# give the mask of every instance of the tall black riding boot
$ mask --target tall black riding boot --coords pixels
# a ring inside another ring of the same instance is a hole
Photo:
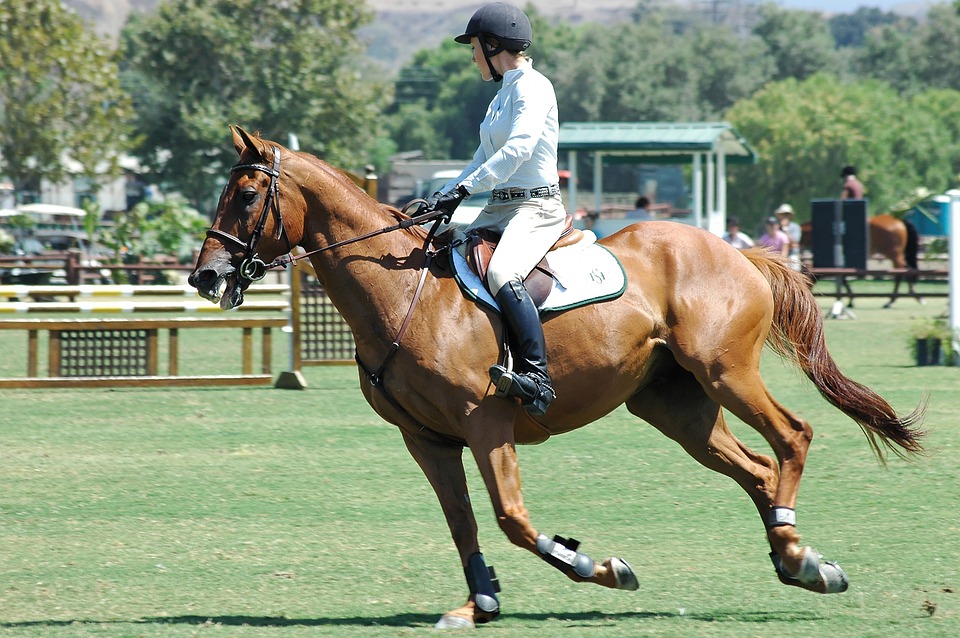
[[[500,289],[495,298],[499,305],[508,330],[509,341],[514,355],[515,368],[512,372],[500,365],[493,365],[489,371],[491,379],[495,385],[497,396],[511,396],[520,398],[522,405],[531,415],[542,416],[555,396],[547,369],[544,334],[538,311],[522,283],[518,281],[510,281]]]

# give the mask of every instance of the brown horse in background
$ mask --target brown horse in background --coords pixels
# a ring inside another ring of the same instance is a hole
[[[496,397],[486,369],[498,359],[504,335],[500,317],[466,296],[440,258],[451,245],[436,241],[397,210],[374,201],[342,173],[314,157],[250,135],[238,127],[232,130],[240,162],[233,168],[189,282],[204,297],[228,309],[242,302],[242,290],[264,271],[263,264],[299,246],[308,253],[322,285],[355,336],[363,396],[381,417],[398,427],[406,445],[436,493],[462,563],[469,591],[466,604],[443,615],[438,627],[470,627],[499,615],[499,598],[481,553],[461,455],[469,447],[490,497],[499,527],[512,543],[551,563],[572,580],[621,589],[637,589],[637,578],[627,561],[612,557],[598,564],[579,550],[577,541],[544,535],[533,526],[522,496],[517,444],[538,442],[596,421],[621,405],[677,442],[701,464],[734,480],[750,497],[765,528],[777,576],[783,583],[821,593],[844,592],[848,580],[839,566],[800,542],[794,510],[813,431],[808,423],[776,401],[760,377],[760,358],[765,344],[805,373],[827,401],[858,424],[881,459],[886,448],[902,456],[921,452],[920,409],[902,418],[879,394],[841,374],[826,347],[821,311],[800,273],[764,250],[738,251],[708,232],[677,223],[651,222],[630,226],[600,242],[619,258],[629,285],[620,298],[543,315],[556,399],[545,416],[533,421],[515,400]],[[723,407],[762,434],[776,458],[749,450],[727,427]]]
[[[918,270],[919,236],[915,226],[910,222],[885,213],[869,219],[870,255],[880,255],[891,260],[895,269]],[[891,307],[898,297],[901,280],[905,279],[908,285],[908,294],[915,297],[922,304],[922,298],[915,295],[915,284],[918,277],[914,272],[908,274],[896,274],[894,290],[889,301],[883,307]]]
[[[881,214],[868,219],[868,255],[872,257],[880,256],[891,261],[892,268],[916,270],[919,268],[919,236],[915,226],[909,221],[887,214]],[[914,287],[918,276],[912,273],[904,274],[894,274],[895,287],[890,299],[883,307],[891,307],[898,297],[901,281],[905,279],[908,285],[909,294],[922,303],[922,298],[916,295]],[[809,249],[812,244],[812,222],[807,222],[801,225],[802,230],[801,247]],[[844,284],[850,297],[848,305],[853,306],[853,293],[845,279]]]

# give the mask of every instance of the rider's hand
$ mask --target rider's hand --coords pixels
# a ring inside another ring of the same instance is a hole
[[[443,194],[434,193],[434,196],[427,200],[431,210],[444,212],[443,218],[444,222],[449,222],[452,215],[461,202],[471,194],[462,185],[458,185],[457,187]]]
[[[433,211],[435,208],[439,199],[443,196],[442,192],[436,191],[430,196],[425,199],[425,205],[423,209],[425,211]]]

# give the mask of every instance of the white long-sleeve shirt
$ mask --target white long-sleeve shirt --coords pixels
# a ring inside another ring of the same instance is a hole
[[[558,183],[557,162],[557,150],[559,131],[557,100],[552,83],[542,74],[535,70],[529,60],[524,60],[519,68],[507,71],[503,76],[502,85],[488,107],[484,120],[480,123],[480,144],[471,163],[445,187],[444,192],[460,183],[470,193],[513,187],[529,189]]]

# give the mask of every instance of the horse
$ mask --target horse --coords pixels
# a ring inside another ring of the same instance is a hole
[[[890,452],[907,459],[923,453],[923,402],[908,416],[899,415],[877,392],[842,375],[826,346],[823,318],[802,274],[765,250],[738,251],[707,231],[671,222],[647,222],[627,227],[600,242],[619,259],[628,281],[620,297],[542,315],[556,397],[547,414],[534,420],[515,399],[496,396],[487,368],[500,357],[505,331],[498,314],[462,292],[442,255],[450,253],[449,233],[434,234],[411,217],[366,195],[344,172],[305,152],[295,152],[232,125],[233,144],[240,158],[231,171],[189,281],[202,297],[228,310],[243,302],[243,290],[268,269],[290,263],[294,246],[310,259],[322,286],[354,334],[361,392],[379,416],[399,429],[406,447],[435,491],[465,572],[468,592],[466,603],[441,615],[436,627],[474,627],[500,615],[499,590],[480,549],[462,458],[466,447],[475,461],[502,531],[511,542],[553,565],[571,580],[634,591],[640,584],[631,564],[618,556],[595,562],[574,539],[545,535],[535,528],[523,500],[517,445],[541,442],[596,421],[621,405],[672,439],[703,466],[732,478],[751,498],[766,532],[775,571],[781,583],[824,594],[846,591],[849,579],[839,565],[800,543],[796,515],[797,495],[813,432],[811,425],[776,401],[760,377],[760,357],[765,344],[804,372],[828,402],[857,423],[881,463]],[[750,450],[727,427],[723,407],[761,433],[776,458]]]
[[[881,256],[890,260],[893,268],[915,270],[919,268],[918,256],[919,250],[919,235],[913,223],[889,214],[881,214],[868,219],[869,256]],[[915,293],[916,274],[903,274],[897,273],[894,278],[895,284],[891,297],[884,307],[890,308],[898,297],[901,281],[906,278],[909,294],[922,303],[922,298]],[[812,223],[808,222],[801,225],[802,231],[801,246],[808,248],[812,245]],[[848,306],[853,306],[853,293],[845,279],[844,284],[850,297]]]
[[[868,219],[870,255],[880,254],[891,261],[894,268],[918,270],[919,236],[915,226],[909,221],[887,214],[881,214]],[[923,299],[915,294],[916,274],[896,274],[894,290],[889,301],[885,304],[885,308],[891,307],[898,297],[901,280],[905,278],[908,285],[909,294],[922,303]]]

